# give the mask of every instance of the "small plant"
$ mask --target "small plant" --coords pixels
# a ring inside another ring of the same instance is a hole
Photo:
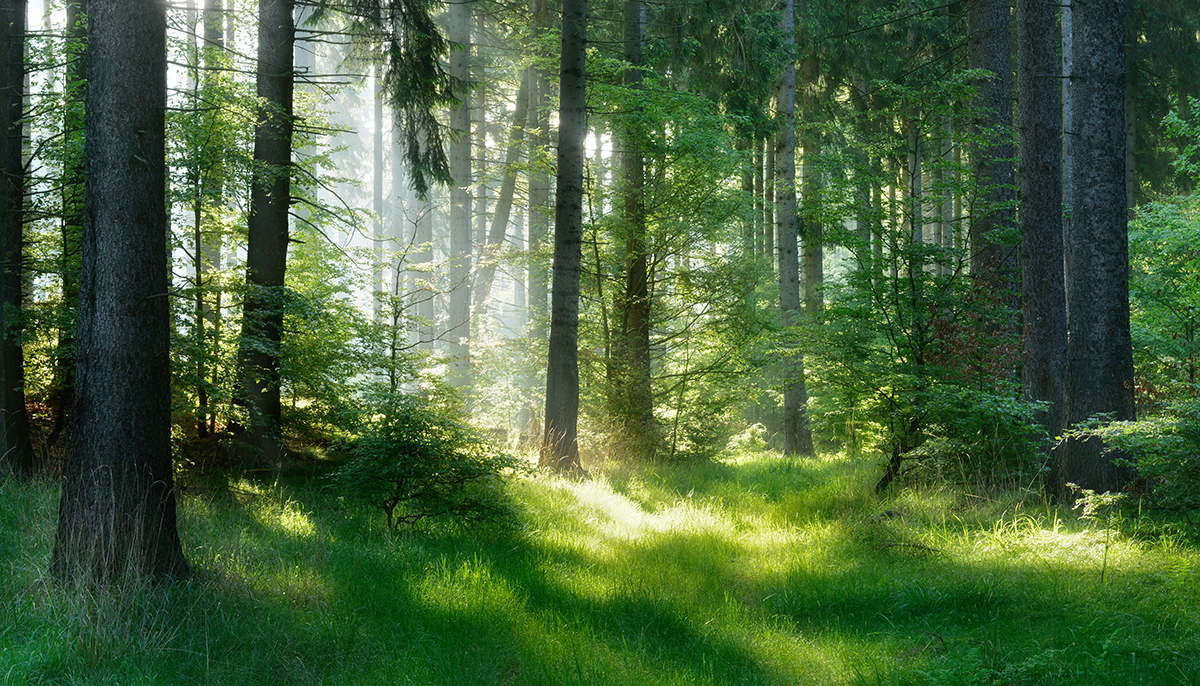
[[[1106,492],[1098,494],[1091,489],[1083,489],[1071,482],[1066,485],[1073,491],[1081,494],[1073,508],[1081,511],[1081,518],[1095,523],[1103,523],[1105,536],[1105,540],[1100,582],[1102,586],[1105,580],[1109,551],[1112,544],[1114,527],[1119,525],[1121,521],[1121,515],[1119,507],[1126,498],[1126,494]]]
[[[509,506],[501,490],[501,483],[505,475],[527,469],[525,463],[494,446],[466,422],[452,402],[423,393],[387,392],[378,399],[377,413],[370,418],[359,437],[341,449],[352,458],[328,477],[332,485],[345,498],[362,502],[384,511],[390,529],[431,518],[470,523],[502,519],[509,513]]]

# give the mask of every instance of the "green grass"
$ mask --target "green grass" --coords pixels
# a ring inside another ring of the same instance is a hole
[[[838,459],[787,460],[765,455],[746,455],[722,463],[655,469],[612,468],[602,479],[585,483],[538,477],[513,484],[523,519],[515,528],[432,528],[393,535],[374,513],[347,510],[332,494],[299,477],[278,488],[245,478],[189,491],[181,498],[180,528],[196,577],[186,584],[111,592],[58,590],[45,577],[56,517],[57,489],[51,483],[0,483],[0,682],[84,684],[654,684],[1200,684],[1200,553],[1178,536],[1132,535],[1132,520],[1114,535],[1024,493],[979,499],[950,488],[899,491],[885,500],[870,495],[874,465]]]

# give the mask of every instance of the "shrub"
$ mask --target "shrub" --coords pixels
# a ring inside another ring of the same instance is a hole
[[[469,426],[454,403],[419,392],[410,394],[397,391],[382,394],[378,400],[377,413],[368,418],[359,437],[341,448],[351,458],[328,477],[332,485],[346,498],[384,510],[390,528],[431,518],[467,523],[505,519],[512,511],[502,491],[504,476],[528,469],[524,462],[492,445],[479,431]]]
[[[1164,413],[1134,421],[1098,421],[1072,430],[1069,435],[1101,437],[1107,452],[1128,456],[1120,461],[1136,469],[1141,480],[1146,487],[1146,495],[1152,503],[1173,510],[1200,510],[1200,492],[1195,488],[1200,479],[1200,401],[1194,399],[1174,404]]]

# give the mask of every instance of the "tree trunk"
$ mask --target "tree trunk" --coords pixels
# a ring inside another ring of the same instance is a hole
[[[977,282],[986,288],[1003,293],[1015,293],[1017,287],[1015,251],[993,232],[1014,226],[1013,170],[1011,134],[1013,110],[1012,65],[1010,10],[1011,0],[971,0],[968,9],[968,59],[970,68],[985,70],[995,76],[971,80],[976,92],[972,105],[971,124],[977,147],[971,151],[970,162],[978,190],[972,207],[970,228],[971,270]]]
[[[1017,0],[1019,177],[1022,292],[1022,312],[1024,323],[1022,377],[1025,399],[1050,403],[1036,418],[1053,439],[1063,428],[1062,414],[1067,341],[1063,253],[1060,121],[1060,99],[1055,55],[1058,41],[1055,13],[1052,7],[1039,0]]]
[[[621,130],[622,185],[620,189],[623,204],[625,275],[624,289],[618,301],[620,321],[615,348],[614,380],[616,388],[615,417],[619,448],[632,460],[647,462],[653,457],[657,441],[655,436],[650,353],[650,323],[651,305],[646,216],[644,200],[645,168],[641,142],[645,134],[641,129],[640,105],[633,105],[634,114]],[[626,69],[623,80],[631,98],[639,98],[642,85],[643,50],[645,39],[646,6],[642,0],[625,0],[623,22]],[[753,236],[748,232],[746,241],[752,251]],[[747,169],[746,180],[752,192],[753,183]]]
[[[74,426],[64,479],[51,572],[59,581],[104,583],[131,578],[179,578],[189,573],[177,533],[170,436],[171,424],[167,224],[165,198],[166,6],[156,0],[93,0],[89,7],[88,32],[86,191]]]
[[[771,138],[766,138],[763,143],[764,151],[764,175],[763,188],[764,222],[763,228],[765,245],[764,252],[767,262],[773,270],[776,263],[776,256],[777,230],[775,218],[776,190],[775,172],[776,168],[775,149],[775,140]]]
[[[1134,387],[1128,293],[1129,272],[1126,203],[1124,81],[1125,54],[1124,41],[1125,4],[1123,0],[1096,0],[1074,7],[1074,70],[1075,194],[1074,223],[1069,248],[1071,280],[1068,285],[1068,333],[1065,419],[1069,426],[1104,412],[1119,420],[1135,419]],[[1051,487],[1064,496],[1067,482],[1099,492],[1118,489],[1128,474],[1113,464],[1113,456],[1104,454],[1098,440],[1070,440],[1057,446],[1052,460]]]
[[[775,88],[776,116],[779,126],[775,146],[775,184],[777,236],[779,245],[779,273],[781,322],[785,344],[787,348],[784,365],[783,394],[784,398],[783,417],[784,453],[789,454],[812,454],[813,446],[807,411],[807,396],[802,352],[788,328],[798,324],[800,317],[800,296],[796,201],[795,138],[795,61],[790,57],[777,79]],[[779,3],[780,19],[779,25],[787,55],[794,53],[794,6],[792,0],[783,0]]]
[[[4,202],[0,217],[0,358],[0,411],[4,419],[0,424],[0,461],[7,459],[16,472],[27,476],[33,473],[36,467],[25,400],[25,372],[23,350],[20,342],[23,281],[23,235],[25,183],[25,171],[23,161],[24,57],[26,0],[9,0],[0,4],[0,75],[0,130],[4,144],[2,161]]]
[[[577,435],[579,400],[578,343],[578,318],[581,265],[584,142],[586,134],[586,0],[564,0],[562,6],[562,26],[558,152],[552,299],[547,371],[545,426],[540,462],[541,467],[560,473],[577,473],[581,471]]]
[[[454,184],[450,191],[450,287],[447,330],[448,355],[447,380],[452,386],[469,386],[471,382],[471,368],[469,340],[470,328],[470,278],[472,243],[471,208],[472,166],[471,162],[472,138],[469,103],[470,99],[464,88],[456,93],[460,103],[450,112],[450,126],[456,135],[450,146],[450,165]],[[454,2],[449,4],[448,39],[461,46],[450,54],[449,74],[465,83],[469,79],[470,41],[469,24],[471,3],[467,2]]]
[[[251,211],[248,223],[247,256],[247,290],[243,306],[243,318],[239,355],[243,400],[249,413],[252,447],[266,464],[277,465],[282,455],[280,381],[280,349],[285,291],[285,277],[289,236],[290,170],[293,124],[293,55],[294,33],[292,0],[261,0],[259,7],[259,31],[257,94],[261,103],[257,115],[254,150],[256,170],[251,190]]]

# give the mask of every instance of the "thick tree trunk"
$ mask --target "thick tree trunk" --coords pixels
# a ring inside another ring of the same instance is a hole
[[[128,578],[175,578],[189,573],[177,533],[170,437],[171,413],[164,124],[166,85],[165,6],[156,0],[93,0],[89,7],[88,32],[86,191],[74,426],[64,479],[51,572],[59,581],[105,583]]]
[[[470,278],[472,243],[471,209],[472,167],[471,160],[472,138],[468,92],[463,89],[456,93],[460,104],[450,112],[450,127],[457,134],[450,147],[450,166],[454,184],[450,191],[450,285],[448,319],[446,331],[448,360],[447,381],[453,386],[469,386],[471,382],[471,369],[469,339],[470,329]],[[470,42],[469,25],[471,3],[467,2],[454,2],[449,4],[448,39],[463,47],[450,53],[449,74],[465,83],[469,78]]]
[[[1050,403],[1036,418],[1054,438],[1063,428],[1064,377],[1067,343],[1062,217],[1060,96],[1055,55],[1058,41],[1055,13],[1052,7],[1039,0],[1017,0],[1019,174],[1022,293],[1022,312],[1024,323],[1022,377],[1025,399]]]
[[[1129,277],[1125,162],[1125,5],[1124,0],[1093,0],[1074,7],[1074,73],[1075,193],[1074,222],[1069,246],[1068,331],[1065,422],[1072,425],[1104,412],[1119,420],[1135,419],[1134,387],[1128,292]],[[1057,446],[1052,460],[1051,487],[1064,496],[1067,482],[1099,492],[1118,489],[1128,473],[1114,465],[1113,456],[1104,454],[1098,440],[1070,440]]]
[[[972,208],[970,227],[971,270],[977,282],[987,288],[1003,293],[1016,293],[1017,252],[994,233],[1014,226],[1013,168],[1011,135],[1013,111],[1012,59],[1010,17],[1011,0],[971,0],[968,6],[968,59],[970,68],[985,70],[995,76],[973,80],[972,85],[976,90],[971,113],[972,134],[977,139],[976,148],[971,151],[970,162],[978,189]]]
[[[581,471],[577,435],[579,399],[578,344],[578,318],[581,265],[584,142],[586,134],[586,0],[564,0],[562,8],[562,33],[556,212],[551,316],[547,371],[545,426],[540,462],[541,467],[560,473],[576,473]]]
[[[650,280],[645,202],[645,168],[641,142],[645,132],[641,130],[640,118],[635,114],[621,132],[622,196],[624,230],[625,284],[618,302],[620,320],[614,348],[613,380],[617,389],[613,409],[619,448],[631,459],[645,462],[653,458],[657,440],[655,435],[650,352],[650,317],[651,311]],[[625,0],[623,17],[625,60],[629,65],[623,79],[631,99],[641,97],[646,8],[643,0]],[[746,242],[752,247],[754,237],[748,233]],[[640,110],[640,106],[633,106],[634,113]],[[753,182],[747,177],[752,192]]]
[[[249,413],[252,447],[266,464],[278,464],[282,454],[280,382],[280,347],[282,331],[284,287],[289,237],[290,171],[293,124],[293,47],[294,41],[293,4],[292,0],[261,0],[259,7],[259,32],[257,94],[260,101],[255,136],[254,158],[258,166],[251,189],[251,212],[248,222],[247,257],[247,291],[244,302],[239,359],[243,400]]]
[[[781,323],[787,348],[784,365],[783,394],[784,398],[783,421],[784,452],[788,454],[810,454],[814,451],[807,413],[807,396],[802,352],[788,328],[799,324],[801,312],[797,226],[795,146],[795,61],[789,58],[775,84],[776,113],[779,129],[775,144],[775,170],[776,223],[779,248],[779,272]],[[794,52],[794,6],[792,0],[783,0],[779,4],[781,33],[788,53]]]
[[[36,467],[25,401],[25,373],[20,324],[22,307],[24,198],[26,191],[23,158],[24,57],[26,0],[7,0],[0,4],[0,135],[3,142],[2,171],[3,206],[0,212],[0,343],[0,413],[3,417],[0,427],[0,463],[7,459],[18,474],[31,475]]]

